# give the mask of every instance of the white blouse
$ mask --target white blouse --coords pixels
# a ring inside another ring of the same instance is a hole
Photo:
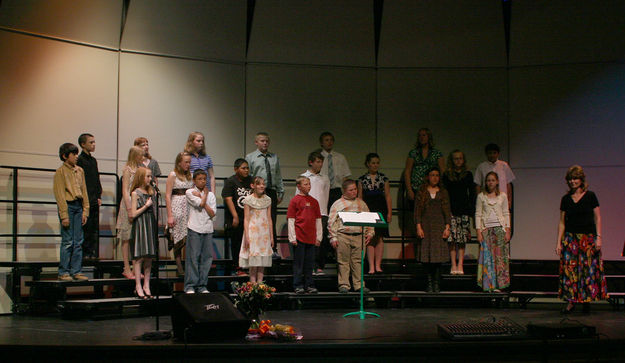
[[[508,207],[508,201],[506,193],[501,192],[496,198],[489,198],[483,193],[479,193],[477,197],[475,220],[477,229],[482,229],[486,228],[486,221],[493,212],[494,212],[501,226],[505,228],[510,228],[510,215]]]

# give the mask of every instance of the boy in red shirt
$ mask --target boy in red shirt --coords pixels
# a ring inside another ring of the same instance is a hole
[[[316,199],[309,195],[311,187],[309,178],[301,176],[296,179],[297,188],[301,194],[299,194],[292,198],[289,204],[287,214],[289,242],[293,245],[293,283],[294,289],[297,294],[310,293],[317,293],[318,291],[314,286],[312,274],[314,265],[315,255],[315,246],[319,246],[322,239],[323,238],[321,216],[319,205]],[[304,278],[302,283],[302,273]]]

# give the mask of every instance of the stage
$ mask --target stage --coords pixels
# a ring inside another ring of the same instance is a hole
[[[0,317],[0,347],[3,357],[12,356],[21,360],[144,361],[285,361],[295,359],[299,361],[350,362],[413,361],[426,359],[432,361],[622,361],[625,356],[625,313],[605,304],[594,304],[592,313],[586,316],[580,312],[565,317],[559,313],[560,303],[535,303],[525,309],[514,306],[499,308],[482,307],[442,308],[366,309],[380,314],[382,318],[369,318],[362,320],[356,317],[343,318],[350,309],[279,310],[267,312],[263,317],[279,323],[289,323],[300,329],[304,337],[301,342],[278,342],[267,340],[248,342],[243,339],[189,344],[172,340],[156,341],[141,341],[134,338],[155,329],[155,317],[120,318],[96,320],[66,320],[56,315],[37,316],[9,315]],[[566,318],[565,322],[589,325],[596,328],[596,336],[579,339],[542,339],[525,336],[504,340],[453,341],[439,336],[436,325],[462,321],[497,321],[505,318],[524,327],[528,324],[559,324]],[[160,330],[170,330],[172,326],[170,316],[161,316]]]

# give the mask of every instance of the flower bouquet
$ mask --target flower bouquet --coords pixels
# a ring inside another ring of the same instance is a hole
[[[295,341],[303,340],[303,335],[292,326],[284,324],[272,324],[271,320],[261,320],[256,328],[252,327],[248,328],[248,333],[246,337],[247,340],[258,340],[262,338],[269,338],[278,340]]]
[[[249,318],[254,319],[252,325],[253,329],[259,325],[259,316],[266,310],[268,303],[276,289],[262,282],[258,283],[246,282],[247,283],[232,282],[231,284],[233,291],[236,295],[235,299],[235,306],[248,315]]]

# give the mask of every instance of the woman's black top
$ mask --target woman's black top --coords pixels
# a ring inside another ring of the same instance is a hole
[[[561,202],[560,210],[565,212],[565,232],[589,234],[596,234],[596,227],[594,219],[594,209],[600,205],[595,194],[591,191],[587,191],[576,204],[569,193],[562,197]]]

